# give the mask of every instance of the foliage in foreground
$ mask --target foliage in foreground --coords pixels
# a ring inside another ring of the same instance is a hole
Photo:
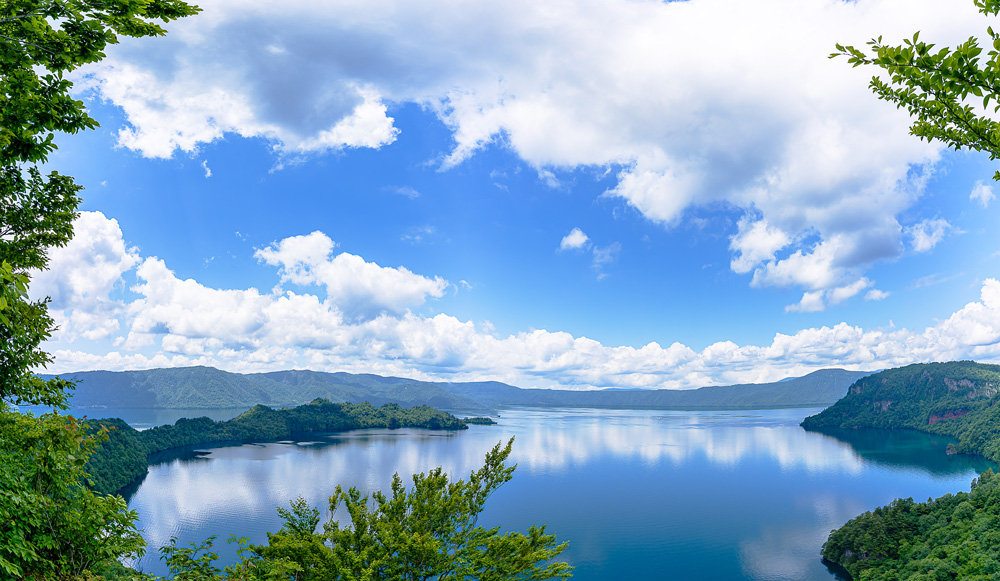
[[[27,294],[30,272],[47,268],[49,248],[63,246],[71,240],[81,187],[69,176],[40,170],[55,147],[54,132],[75,133],[98,125],[70,92],[72,84],[65,76],[82,65],[102,60],[106,46],[118,42],[118,36],[145,37],[165,34],[161,24],[199,11],[180,0],[0,0],[0,252],[0,579],[64,579],[88,574],[90,568],[141,552],[144,543],[134,527],[135,517],[122,498],[97,496],[82,485],[84,463],[95,441],[74,419],[52,413],[36,418],[13,412],[9,404],[38,404],[64,409],[72,381],[40,378],[33,372],[51,362],[51,356],[40,347],[54,328],[45,300],[31,300]]]
[[[905,579],[909,581],[994,579],[1000,575],[1000,477],[989,470],[972,482],[971,492],[946,495],[923,503],[916,503],[911,499],[896,500],[888,505],[860,515],[832,533],[823,547],[823,558],[843,565],[857,581],[887,581]]]
[[[957,150],[966,149],[988,153],[992,161],[1000,158],[1000,124],[990,113],[1000,112],[1000,35],[987,27],[988,46],[992,48],[981,63],[983,50],[975,36],[955,48],[937,48],[934,44],[921,41],[918,32],[898,46],[884,44],[881,37],[869,41],[869,54],[852,46],[835,45],[837,50],[831,57],[846,56],[853,66],[869,65],[883,69],[888,75],[888,80],[877,75],[871,79],[870,88],[880,98],[907,110],[913,119],[910,132],[921,139],[939,141]],[[981,13],[995,17],[1000,11],[1000,0],[973,0]],[[1000,171],[996,171],[994,179],[1000,181]]]
[[[36,418],[15,412],[0,411],[0,516],[0,579],[62,579],[80,575],[106,563],[142,554],[145,544],[135,527],[137,513],[128,509],[122,496],[97,496],[82,484],[83,466],[99,436],[88,436],[83,426],[71,417],[55,414]]]
[[[329,500],[331,513],[342,506],[351,520],[343,525],[338,521],[325,522],[322,533],[317,533],[321,512],[300,498],[292,501],[290,509],[277,509],[284,523],[278,533],[268,533],[268,545],[250,546],[245,539],[230,539],[240,544],[241,562],[222,570],[213,565],[217,555],[211,551],[212,538],[202,544],[179,548],[174,542],[160,550],[175,580],[240,579],[292,579],[296,581],[447,581],[470,580],[497,581],[563,579],[571,577],[571,567],[564,562],[551,562],[566,548],[542,527],[531,526],[526,533],[501,533],[499,527],[485,528],[476,523],[488,498],[503,484],[511,479],[515,467],[504,464],[511,451],[512,439],[505,446],[497,445],[486,455],[485,464],[466,479],[453,482],[438,468],[412,477],[413,485],[407,488],[398,474],[394,477],[389,495],[378,491],[369,498],[353,487],[345,491],[339,485]]]

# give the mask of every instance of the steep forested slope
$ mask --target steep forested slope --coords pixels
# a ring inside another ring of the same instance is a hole
[[[1000,478],[990,470],[973,481],[970,493],[949,494],[923,503],[902,499],[859,516],[832,532],[823,549],[823,557],[846,568],[854,578],[868,580],[994,579],[1000,577]],[[957,447],[950,451],[982,455],[1000,462],[1000,372],[1000,366],[963,361],[914,365],[884,371],[858,380],[843,399],[819,414],[805,419],[802,427],[820,431],[830,428],[904,428],[948,435],[958,439]]]
[[[957,452],[983,455],[994,461],[1000,461],[1000,383],[1000,365],[981,364],[969,361],[919,364],[880,372],[860,379],[851,386],[846,396],[819,414],[805,419],[802,424],[806,429],[841,428],[908,428],[955,437],[958,441]]]
[[[846,568],[854,579],[870,581],[894,581],[998,579],[1000,572],[1000,477],[988,470],[972,482],[971,493],[961,492],[918,504],[911,498],[898,500],[857,517],[831,533],[822,550],[823,557]]]

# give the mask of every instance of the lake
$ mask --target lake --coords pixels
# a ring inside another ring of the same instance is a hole
[[[479,524],[523,531],[533,523],[548,523],[548,530],[570,545],[562,557],[576,567],[573,579],[586,581],[616,579],[681,579],[831,580],[836,578],[820,561],[819,550],[829,532],[856,515],[903,496],[920,500],[968,489],[971,479],[994,464],[977,457],[945,455],[948,439],[914,432],[865,431],[828,435],[804,431],[797,423],[822,408],[749,411],[679,411],[527,408],[502,410],[497,426],[472,426],[468,431],[448,432],[410,429],[356,431],[319,437],[310,441],[217,448],[200,457],[186,456],[155,465],[129,499],[130,508],[138,509],[150,552],[138,564],[143,570],[161,575],[167,572],[156,549],[175,536],[182,545],[216,535],[221,564],[232,562],[235,552],[223,542],[230,534],[244,535],[259,543],[282,525],[274,509],[299,496],[324,510],[336,483],[368,491],[387,488],[394,472],[407,476],[441,465],[453,477],[466,477],[496,443],[515,436],[512,459],[518,465],[514,478],[490,498]]]

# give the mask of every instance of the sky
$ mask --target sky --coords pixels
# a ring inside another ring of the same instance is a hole
[[[47,372],[208,365],[237,372],[295,369],[381,374],[440,381],[498,380],[523,387],[687,389],[708,385],[772,381],[828,367],[869,370],[957,358],[1000,363],[1000,204],[992,178],[996,161],[912,138],[906,113],[876,98],[867,88],[872,72],[829,57],[837,42],[861,47],[874,36],[895,44],[919,30],[923,39],[951,47],[997,23],[978,13],[970,0],[566,0],[536,1],[386,0],[206,0],[199,15],[169,25],[165,38],[122,40],[103,61],[74,73],[75,90],[102,127],[61,137],[48,163],[86,188],[72,243],[51,252],[50,269],[34,276],[31,293],[46,297],[59,328],[44,346],[55,357]]]

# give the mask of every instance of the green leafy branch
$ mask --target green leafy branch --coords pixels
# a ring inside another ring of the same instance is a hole
[[[868,85],[879,98],[906,109],[914,119],[909,133],[927,141],[937,140],[956,150],[967,149],[988,153],[992,161],[1000,158],[1000,123],[986,115],[992,103],[992,113],[1000,112],[1000,36],[990,27],[986,31],[993,48],[982,59],[983,49],[976,38],[972,37],[953,49],[947,47],[935,50],[935,45],[921,41],[918,32],[898,46],[885,45],[881,37],[868,41],[868,53],[849,45],[838,44],[831,58],[846,56],[852,66],[872,65],[885,70],[888,80],[876,74]],[[982,13],[996,16],[1000,11],[1000,0],[974,0]],[[968,102],[971,98],[982,99],[982,108],[978,109]],[[994,179],[1000,181],[1000,171],[996,171]]]

